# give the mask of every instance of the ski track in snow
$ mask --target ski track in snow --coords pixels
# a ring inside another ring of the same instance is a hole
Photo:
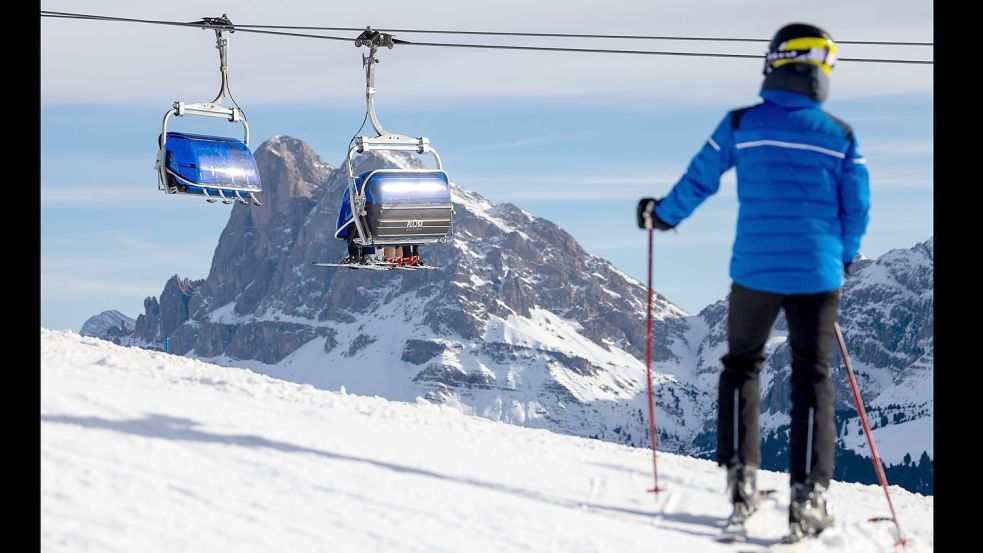
[[[762,471],[760,485],[780,490],[749,523],[751,542],[741,546],[718,544],[711,539],[729,509],[723,496],[724,474],[713,462],[659,453],[660,483],[669,490],[658,498],[644,491],[651,486],[651,456],[648,450],[498,423],[425,402],[404,403],[317,389],[251,372],[136,348],[126,348],[72,333],[41,330],[41,551],[172,552],[176,551],[489,552],[627,552],[636,551],[735,552],[777,540],[786,528],[787,475]],[[866,522],[867,517],[887,514],[883,493],[878,487],[834,482],[830,493],[839,523],[808,551],[884,552],[892,548],[893,526]],[[908,553],[933,550],[933,499],[892,487],[892,497],[911,540]]]

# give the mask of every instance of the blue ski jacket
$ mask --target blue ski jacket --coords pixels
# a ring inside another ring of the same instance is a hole
[[[739,214],[729,274],[736,283],[751,289],[782,294],[807,294],[833,291],[843,284],[844,266],[856,257],[869,220],[870,197],[866,163],[850,126],[822,110],[819,103],[805,95],[780,89],[763,89],[760,94],[765,102],[728,113],[690,164],[685,174],[656,208],[656,216],[673,227],[691,214],[706,198],[718,191],[722,174],[736,165]]]

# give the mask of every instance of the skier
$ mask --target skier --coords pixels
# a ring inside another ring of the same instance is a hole
[[[727,527],[739,535],[745,519],[757,509],[756,469],[761,465],[759,417],[759,372],[763,364],[765,344],[779,311],[784,309],[792,355],[791,393],[789,534],[782,541],[790,542],[818,534],[834,522],[826,494],[833,471],[835,424],[830,368],[840,289],[868,224],[869,196],[868,173],[854,133],[846,123],[823,111],[820,104],[828,97],[829,75],[836,61],[836,46],[828,33],[813,25],[794,23],[782,27],[771,40],[765,60],[760,104],[729,112],[691,162],[687,171],[664,199],[641,198],[636,211],[640,228],[673,229],[719,188],[720,175],[736,165],[739,215],[730,268],[732,281],[728,315],[728,353],[723,356],[718,392],[717,462],[727,468],[728,494],[734,508]]]

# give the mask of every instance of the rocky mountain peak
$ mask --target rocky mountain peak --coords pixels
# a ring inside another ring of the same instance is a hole
[[[254,153],[263,183],[262,199],[264,209],[251,213],[248,206],[236,206],[235,211],[245,212],[256,217],[258,224],[262,224],[273,218],[266,216],[281,213],[292,208],[294,198],[311,198],[327,181],[334,169],[301,140],[283,135],[278,135],[267,140],[258,147]]]

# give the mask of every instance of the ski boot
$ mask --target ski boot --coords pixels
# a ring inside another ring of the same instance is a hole
[[[353,242],[353,235],[349,235],[346,240],[347,252],[347,256],[340,261],[339,264],[348,265],[363,265],[367,262],[365,258],[366,254],[365,248],[358,245]]]
[[[725,523],[721,537],[718,541],[744,541],[746,534],[745,522],[758,509],[759,499],[756,483],[756,465],[738,464],[728,468],[727,477],[727,493],[733,507],[732,513]]]
[[[364,257],[356,255],[348,255],[341,260],[338,264],[345,265],[362,265],[364,262]]]
[[[795,543],[804,538],[816,536],[834,523],[834,518],[826,497],[826,488],[822,484],[810,482],[794,483],[791,488],[791,501],[789,507],[789,515],[790,533],[782,539],[782,543]]]
[[[404,264],[411,267],[422,266],[423,264],[422,260],[419,255],[418,245],[408,245],[403,247],[403,252]]]
[[[363,248],[353,243],[349,237],[347,244],[347,256],[342,259],[338,264],[351,265],[361,265],[365,263],[365,253]]]

